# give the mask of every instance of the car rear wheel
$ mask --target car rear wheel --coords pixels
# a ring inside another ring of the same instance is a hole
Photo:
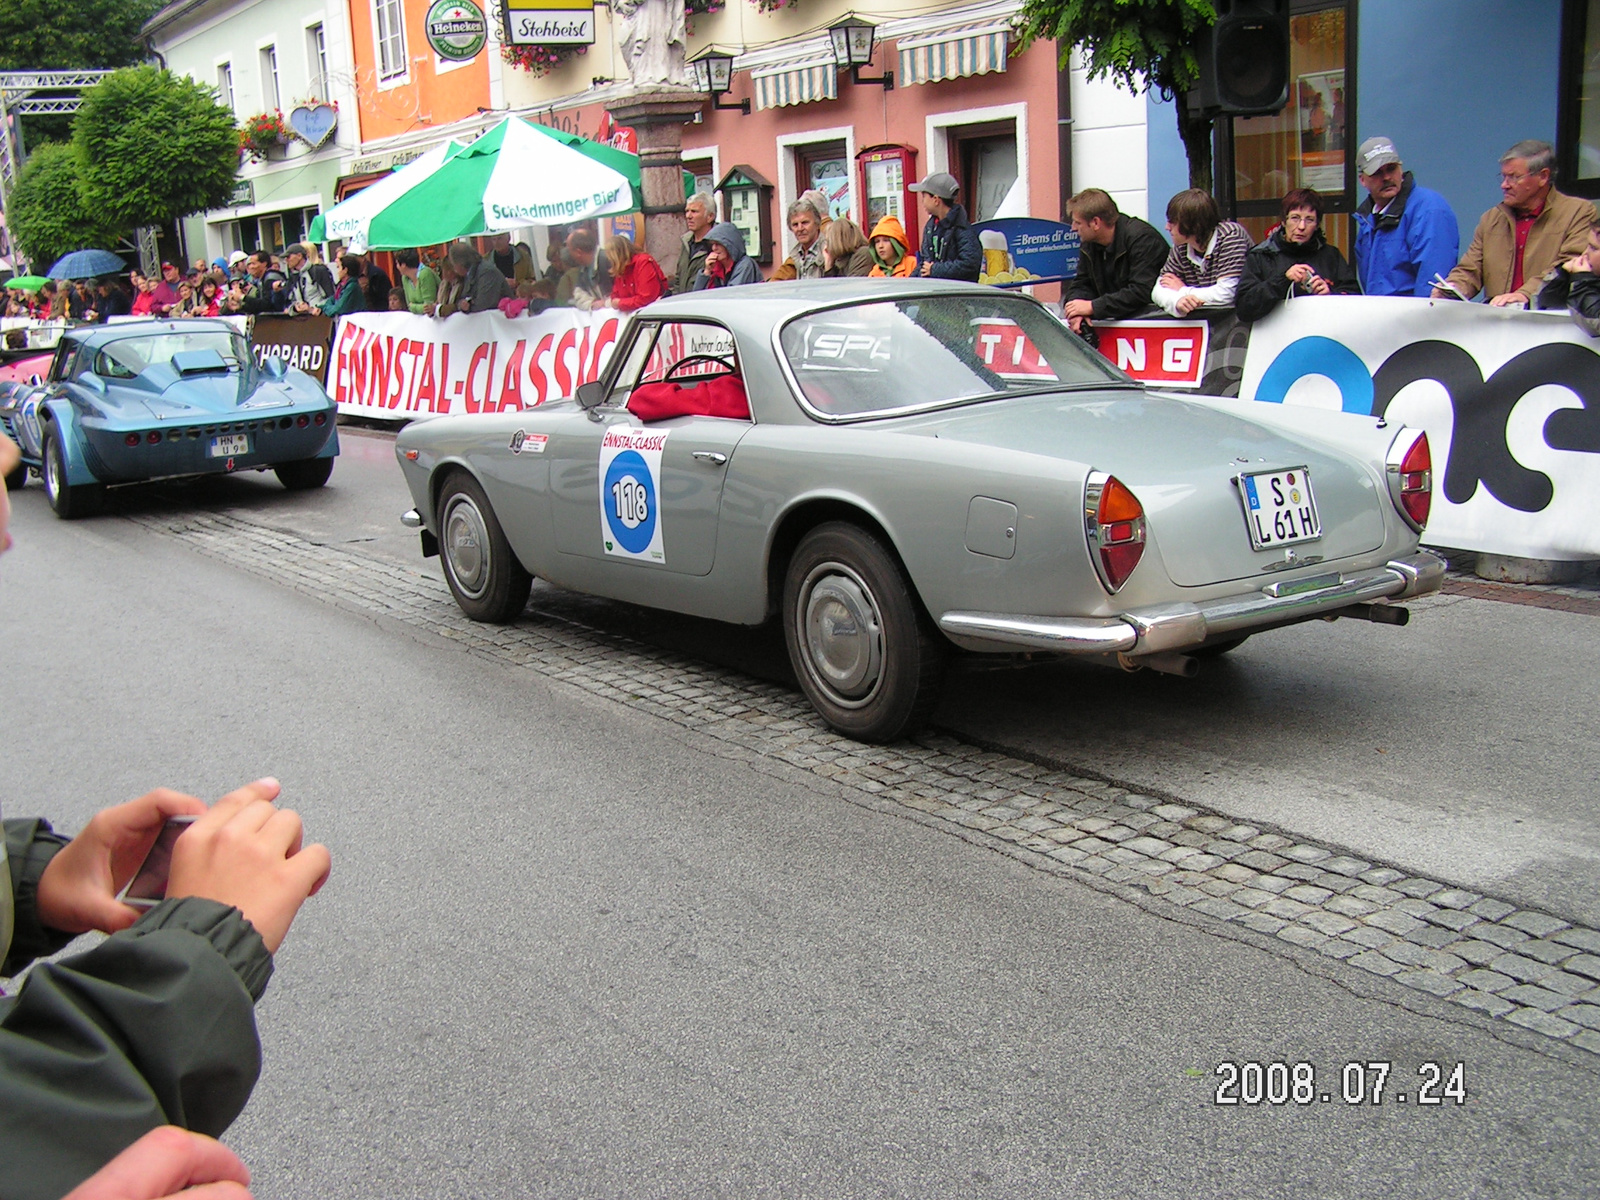
[[[105,488],[101,484],[71,485],[67,483],[67,472],[63,449],[56,428],[52,425],[47,427],[43,435],[43,480],[49,505],[60,519],[71,520],[93,515],[102,508]]]
[[[439,497],[437,513],[440,553],[447,582],[462,612],[474,620],[489,623],[506,623],[518,617],[526,606],[533,578],[516,558],[479,484],[467,474],[455,473],[446,483]]]
[[[889,742],[923,725],[937,703],[946,647],[923,615],[900,564],[879,539],[856,525],[833,521],[815,528],[802,539],[789,563],[783,594],[783,619],[790,662],[809,700],[830,726],[853,739],[870,742]]]
[[[322,487],[327,483],[333,469],[334,461],[331,457],[306,459],[275,465],[273,470],[286,490],[308,490]]]

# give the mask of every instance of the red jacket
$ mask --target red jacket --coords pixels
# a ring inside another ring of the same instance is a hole
[[[648,253],[636,252],[622,272],[613,278],[609,306],[623,312],[635,311],[662,297],[667,292],[667,281],[658,263]]]

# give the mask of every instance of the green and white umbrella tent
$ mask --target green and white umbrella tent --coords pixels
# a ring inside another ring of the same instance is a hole
[[[370,249],[391,249],[431,245],[464,237],[630,212],[633,205],[632,187],[626,175],[541,133],[520,118],[508,118],[447,158],[420,183],[404,191],[372,215],[365,238]]]
[[[368,228],[373,215],[429,178],[452,156],[464,149],[461,143],[449,140],[351,196],[313,219],[307,240],[319,243],[334,239],[363,249],[368,241]]]

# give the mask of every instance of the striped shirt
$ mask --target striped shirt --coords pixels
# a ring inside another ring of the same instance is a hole
[[[1248,253],[1253,243],[1248,231],[1238,222],[1224,221],[1217,226],[1203,256],[1197,256],[1189,246],[1173,246],[1162,269],[1162,276],[1175,275],[1185,284],[1181,290],[1169,290],[1158,281],[1152,291],[1152,301],[1173,316],[1180,315],[1177,306],[1179,299],[1186,294],[1199,295],[1202,308],[1223,309],[1232,307],[1240,278],[1243,274]]]

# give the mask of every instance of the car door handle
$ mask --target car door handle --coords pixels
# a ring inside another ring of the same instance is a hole
[[[704,450],[698,450],[691,453],[696,460],[713,465],[721,465],[726,463],[728,457],[720,452]]]

